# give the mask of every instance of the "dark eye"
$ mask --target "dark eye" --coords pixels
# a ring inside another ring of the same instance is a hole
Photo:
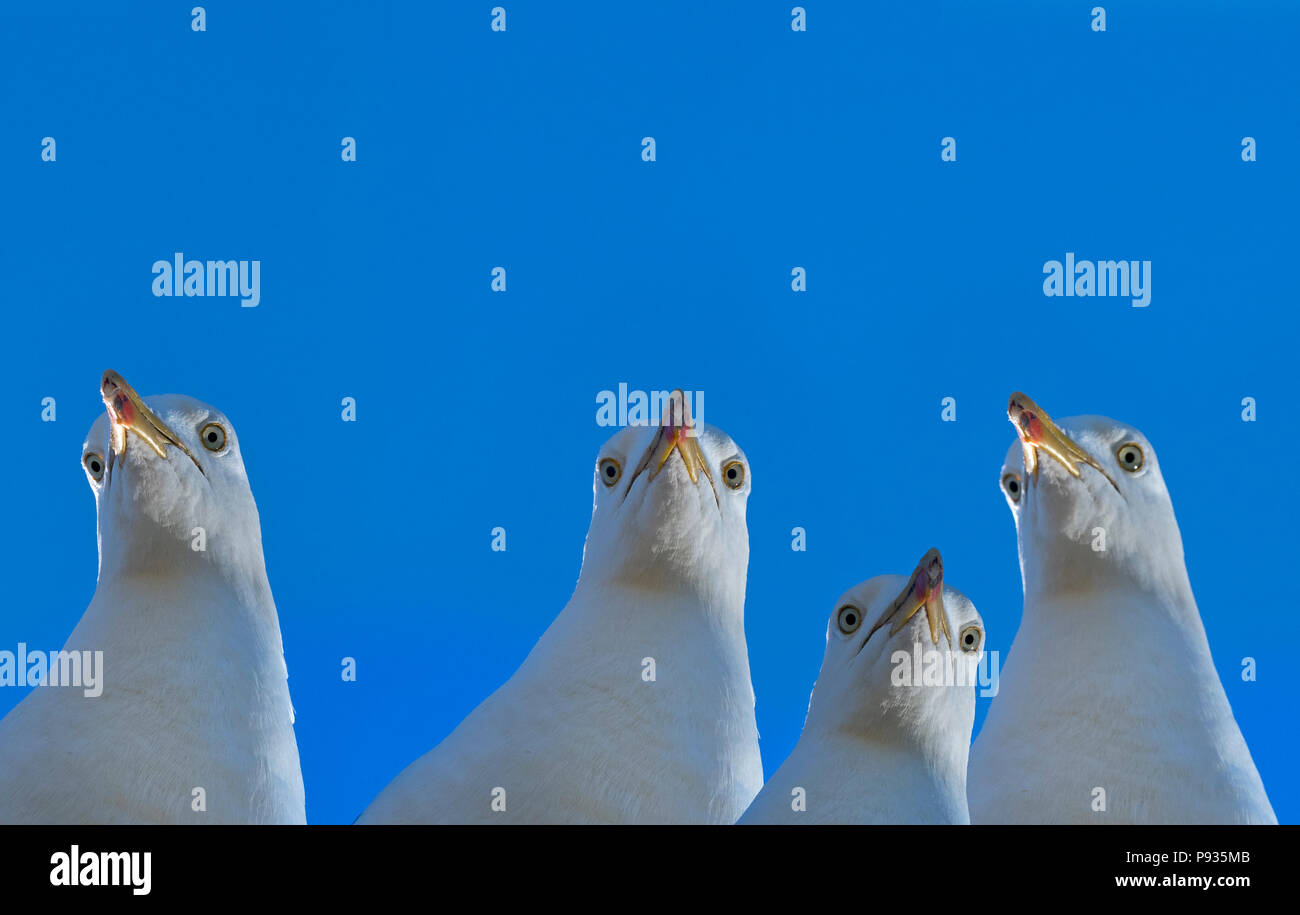
[[[731,461],[723,469],[723,476],[725,484],[731,489],[735,490],[739,489],[743,486],[745,475],[744,465],[738,461]]]
[[[226,432],[220,424],[214,422],[206,425],[200,431],[201,442],[208,451],[217,452],[223,449],[226,443]]]
[[[598,469],[599,475],[602,481],[607,487],[612,486],[618,481],[621,476],[621,466],[618,461],[612,458],[604,458],[599,462]]]
[[[98,453],[92,452],[88,452],[83,457],[83,465],[87,471],[96,482],[101,482],[104,475],[105,466],[103,458]]]
[[[1135,443],[1130,442],[1120,446],[1116,452],[1117,459],[1121,467],[1128,472],[1136,472],[1144,465],[1144,456],[1141,447]]]
[[[858,608],[851,605],[847,605],[838,610],[837,624],[841,632],[847,635],[853,633],[860,627],[861,621],[861,614]]]
[[[981,629],[977,626],[972,625],[965,628],[961,631],[959,638],[959,643],[962,651],[969,653],[977,652],[981,646],[983,634]]]
[[[1002,483],[1005,490],[1013,501],[1018,502],[1021,495],[1021,484],[1019,476],[1013,473],[1008,473],[1003,478]]]

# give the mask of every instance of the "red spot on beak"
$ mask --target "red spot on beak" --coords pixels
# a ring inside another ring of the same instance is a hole
[[[114,411],[119,422],[129,428],[134,422],[136,418],[135,408],[129,399],[121,393],[117,393],[113,399]]]
[[[1043,433],[1043,427],[1041,422],[1036,415],[1029,411],[1025,411],[1021,414],[1020,427],[1024,440],[1031,443],[1036,443],[1041,440]]]

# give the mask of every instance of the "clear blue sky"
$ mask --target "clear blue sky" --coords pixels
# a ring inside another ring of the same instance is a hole
[[[1281,820],[1300,820],[1292,627],[1286,579],[1296,551],[1295,279],[1297,11],[1293,4],[1109,3],[1106,33],[1091,31],[1088,3],[808,3],[808,32],[790,31],[790,2],[585,4],[506,1],[507,32],[489,30],[491,4],[207,4],[207,32],[190,31],[190,4],[63,3],[45,11],[0,11],[3,355],[7,393],[7,598],[0,607],[0,647],[60,647],[94,592],[95,508],[78,461],[103,368],[114,367],[144,393],[188,393],[224,409],[237,427],[262,519],[267,561],[284,631],[311,822],[350,822],[397,771],[437,742],[514,669],[572,592],[590,513],[597,391],[618,386],[704,390],[707,420],[731,433],[753,462],[747,625],[765,764],[770,774],[797,740],[834,598],[875,573],[906,573],[929,546],[943,550],[949,582],[973,597],[988,625],[988,648],[1007,652],[1022,610],[1013,523],[997,486],[1011,434],[1005,397],[1022,388],[1054,414],[1103,413],[1139,426],[1156,445],[1181,525],[1193,583],[1223,682]],[[261,260],[261,305],[244,310],[231,298],[154,298],[150,265],[179,251],[196,258]],[[1119,298],[1044,298],[1042,265],[1070,251],[1081,258],[1152,260],[1152,304],[1142,310]],[[358,423],[340,422],[342,397],[357,398]],[[507,267],[508,292],[489,290],[491,268]],[[791,292],[791,267],[807,268],[808,292]],[[939,421],[943,397],[957,398],[958,422]],[[358,659],[358,682],[341,682],[342,657]],[[1258,398],[1258,422],[1240,421],[1244,396]],[[957,139],[957,163],[940,162],[942,137]],[[793,526],[807,528],[808,552],[790,551]],[[356,137],[358,162],[340,161],[342,137]],[[1242,657],[1257,658],[1258,682],[1241,682]],[[1257,138],[1258,162],[1241,161],[1242,137]],[[641,161],[641,137],[656,137],[657,162]],[[496,525],[508,530],[506,553],[488,549]],[[45,396],[57,398],[57,422],[39,421]],[[44,136],[56,138],[57,161],[40,161]],[[0,689],[0,714],[22,697]]]

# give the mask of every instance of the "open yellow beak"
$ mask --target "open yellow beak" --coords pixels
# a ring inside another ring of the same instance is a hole
[[[111,445],[114,456],[126,453],[129,433],[133,433],[143,441],[162,459],[167,459],[166,446],[170,445],[182,451],[198,466],[198,462],[176,433],[146,406],[138,394],[117,372],[110,369],[105,371],[101,383],[101,395],[111,421]]]
[[[639,463],[628,484],[629,489],[639,475],[649,467],[651,481],[663,470],[675,452],[680,456],[692,483],[697,483],[701,474],[708,480],[717,502],[718,496],[711,473],[696,434],[696,430],[684,392],[679,388],[671,393],[662,416],[659,431]]]
[[[940,633],[948,637],[949,645],[953,644],[943,600],[943,565],[940,551],[931,548],[922,558],[914,570],[908,584],[894,601],[891,609],[879,620],[868,634],[867,639],[879,628],[892,619],[894,623],[889,632],[891,636],[899,632],[918,611],[924,608],[932,642],[938,647]]]
[[[1042,450],[1057,460],[1075,478],[1081,477],[1080,462],[1096,469],[1119,492],[1119,488],[1098,462],[1085,451],[1051,420],[1050,416],[1026,395],[1016,391],[1010,398],[1008,408],[1008,418],[1016,429],[1022,445],[1026,474],[1032,473],[1036,478],[1038,471],[1038,451]]]

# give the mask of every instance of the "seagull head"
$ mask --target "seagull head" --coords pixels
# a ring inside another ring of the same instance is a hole
[[[1001,487],[1016,523],[1026,594],[1075,593],[1115,584],[1151,590],[1185,581],[1181,538],[1154,448],[1141,432],[1126,424],[1101,416],[1077,416],[1055,421],[1029,397],[1018,392],[1010,397],[1007,416],[1017,431],[1017,440],[1010,448],[1000,474]]]
[[[142,398],[120,374],[109,369],[103,374],[99,391],[106,410],[93,424],[83,446],[82,465],[97,501],[101,574],[184,575],[198,564],[262,566],[260,525],[233,426],[224,414],[188,396],[167,395]]]
[[[583,576],[646,589],[710,591],[720,586],[743,593],[748,557],[748,541],[745,511],[750,488],[749,463],[741,449],[720,429],[693,421],[685,395],[678,389],[668,398],[659,426],[628,426],[612,436],[598,452],[594,474],[594,510],[584,553]]]
[[[973,723],[974,685],[984,643],[984,623],[971,601],[958,591],[944,586],[942,555],[933,548],[922,557],[910,576],[884,575],[871,578],[841,596],[828,622],[824,660],[809,707],[807,726],[867,737],[902,730],[918,741],[937,727],[942,734],[964,725],[967,741]],[[917,678],[916,657],[920,657],[921,678]]]

